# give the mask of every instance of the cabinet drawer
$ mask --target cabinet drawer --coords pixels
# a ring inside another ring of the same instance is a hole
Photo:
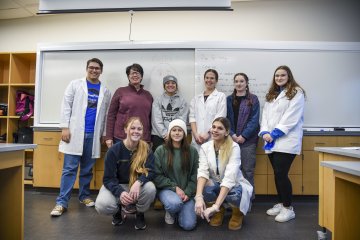
[[[335,136],[305,136],[303,139],[303,150],[314,150],[314,147],[336,147],[337,145],[337,137]]]
[[[255,174],[267,174],[268,168],[268,156],[265,154],[258,154],[257,153],[256,158]]]
[[[342,137],[338,137],[337,140],[338,138],[337,146],[342,147],[343,147],[360,146],[360,137],[358,136],[346,136]]]
[[[59,145],[59,144],[61,137],[61,133],[59,132],[34,132],[34,143],[41,145]]]

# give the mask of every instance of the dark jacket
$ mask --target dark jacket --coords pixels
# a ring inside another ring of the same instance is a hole
[[[249,105],[249,100],[247,97],[240,103],[238,119],[237,123],[234,122],[233,96],[229,95],[227,98],[227,117],[230,121],[231,126],[230,133],[231,137],[235,132],[237,136],[241,135],[247,140],[243,144],[239,144],[245,146],[253,143],[257,143],[258,139],[258,133],[260,129],[259,121],[260,111],[260,106],[259,101],[256,95],[252,94],[249,96],[252,101],[252,105]],[[236,133],[235,131],[237,125]]]
[[[191,198],[195,196],[196,190],[197,179],[198,161],[199,156],[197,150],[191,145],[189,150],[190,164],[190,168],[188,172],[183,172],[181,168],[182,157],[180,149],[174,149],[173,162],[173,168],[169,170],[168,167],[168,151],[164,145],[159,146],[154,153],[155,157],[155,170],[156,176],[154,180],[155,185],[159,189],[169,189],[175,192],[177,186],[183,190],[187,196]]]
[[[133,153],[125,147],[122,140],[112,146],[107,152],[105,158],[105,165],[103,181],[104,186],[110,191],[111,191],[114,196],[118,198],[125,189],[119,184],[128,184],[129,180],[130,160]],[[145,174],[139,175],[138,179],[144,184],[149,181],[152,181],[155,175],[154,168],[154,156],[152,152],[149,147],[149,152],[148,157],[145,163],[145,166],[148,170],[148,176],[145,176]]]

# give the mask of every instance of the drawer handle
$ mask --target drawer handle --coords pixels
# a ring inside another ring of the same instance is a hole
[[[359,146],[360,144],[360,143],[349,143],[350,145],[355,146]]]
[[[317,145],[325,145],[325,143],[314,143]]]
[[[46,137],[42,139],[48,141],[50,141],[54,139],[50,137]]]

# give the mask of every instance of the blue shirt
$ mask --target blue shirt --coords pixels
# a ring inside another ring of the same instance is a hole
[[[94,127],[96,118],[97,106],[99,96],[100,88],[100,82],[96,84],[91,83],[87,79],[88,97],[88,103],[85,118],[85,132],[88,133],[93,133],[94,131]]]

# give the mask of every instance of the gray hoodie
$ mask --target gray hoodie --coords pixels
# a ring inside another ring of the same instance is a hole
[[[168,127],[170,122],[175,119],[182,119],[186,124],[187,122],[189,108],[187,103],[183,97],[177,93],[172,96],[168,96],[165,92],[155,100],[152,105],[152,117],[151,115],[152,129],[151,134],[156,135],[162,138],[167,134]]]

